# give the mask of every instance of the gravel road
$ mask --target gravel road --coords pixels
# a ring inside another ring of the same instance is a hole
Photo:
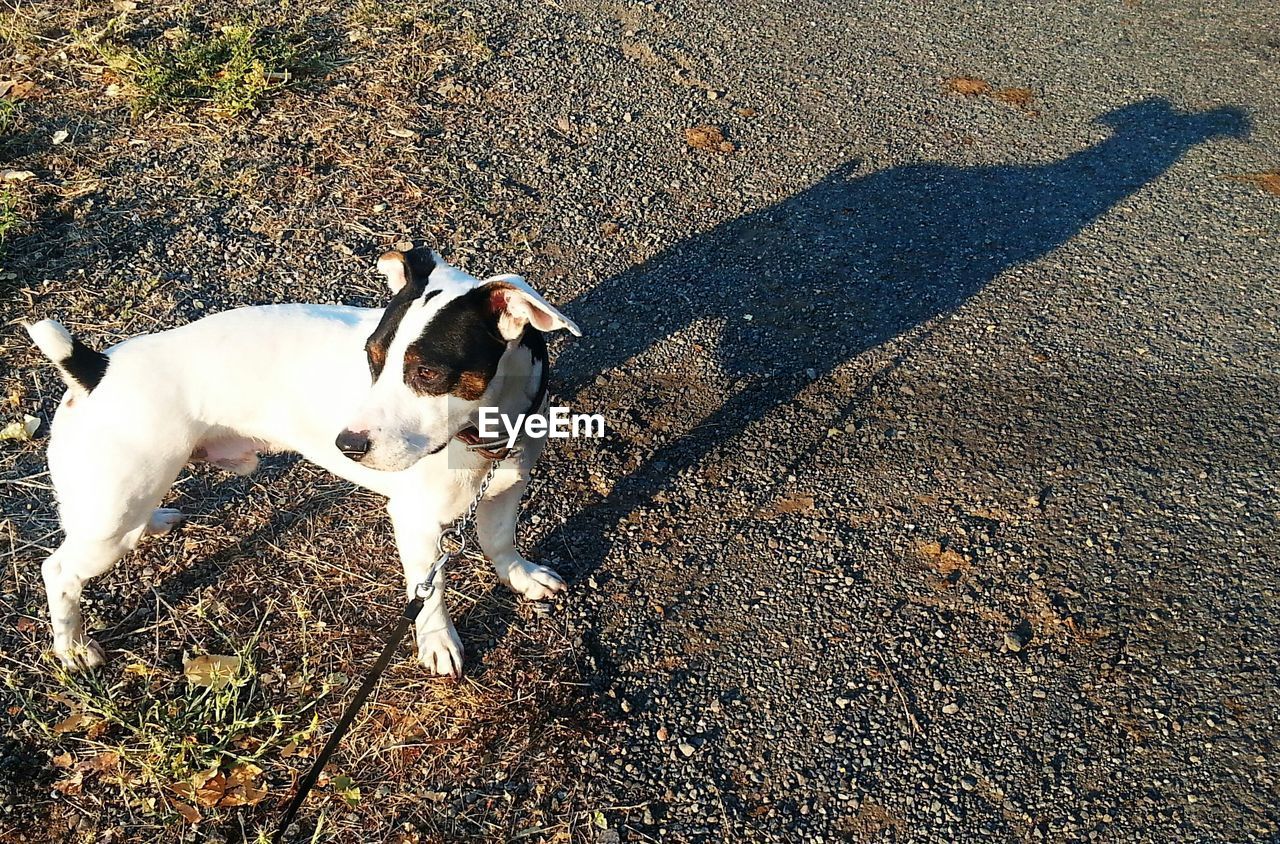
[[[577,649],[596,727],[555,751],[574,774],[565,784],[604,807],[595,841],[1279,841],[1280,582],[1276,578],[1280,211],[1280,170],[1280,31],[1274,3],[1117,0],[1059,3],[610,2],[460,3],[496,52],[469,75],[467,105],[444,129],[460,198],[443,233],[431,217],[390,199],[388,235],[423,237],[476,272],[522,271],[585,330],[581,341],[555,340],[557,395],[577,411],[604,413],[610,437],[550,448],[527,503],[533,556],[559,565],[572,593],[520,630],[562,629]],[[393,237],[338,235],[322,222],[345,202],[319,192],[277,202],[282,228],[316,210],[318,223],[283,247],[229,208],[209,216],[199,203],[175,215],[136,259],[161,268],[178,258],[191,291],[158,321],[179,322],[224,304],[283,299],[355,300],[379,295],[368,266]],[[244,161],[300,155],[284,128],[258,147],[252,131],[232,143]],[[83,264],[119,268],[106,235],[77,244]],[[231,271],[236,250],[285,289]],[[200,157],[189,149],[146,165],[180,168]],[[707,143],[685,131],[707,124],[724,136]],[[47,278],[71,272],[48,256]]]
[[[762,2],[742,4],[558,4],[522,17],[511,34],[520,54],[491,83],[521,105],[502,128],[522,141],[507,168],[541,198],[533,223],[562,249],[560,294],[589,337],[561,351],[559,367],[576,407],[606,410],[616,431],[606,498],[570,516],[558,536],[579,564],[569,611],[600,662],[598,682],[616,702],[614,727],[580,757],[621,804],[649,803],[638,826],[657,841],[1013,840],[1274,841],[1278,831],[1276,745],[1276,377],[1280,199],[1230,176],[1272,170],[1280,158],[1280,53],[1274,12],[1261,3],[840,4]],[[736,149],[723,155],[673,146],[687,126],[717,124]],[[985,93],[956,93],[955,77],[984,80]],[[535,507],[573,510],[544,492]]]

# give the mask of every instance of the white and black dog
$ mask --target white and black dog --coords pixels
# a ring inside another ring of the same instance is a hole
[[[510,416],[544,409],[548,369],[544,332],[565,329],[580,337],[579,328],[516,275],[502,275],[482,282],[424,250],[385,253],[377,264],[394,294],[386,310],[300,304],[248,307],[212,315],[180,328],[130,339],[102,353],[91,350],[51,319],[27,327],[37,347],[57,365],[68,387],[53,424],[47,455],[66,541],[42,564],[56,653],[71,669],[89,669],[104,662],[103,649],[84,632],[79,600],[86,581],[107,571],[145,535],[167,533],[183,516],[157,506],[185,464],[194,459],[246,475],[257,467],[259,452],[296,451],[337,475],[386,496],[409,597],[433,568],[440,531],[473,501],[493,455],[476,448],[475,420],[481,407],[496,407]],[[556,572],[525,559],[513,544],[520,499],[545,440],[530,440],[498,469],[475,515],[480,544],[502,582],[527,599],[545,600],[566,587]],[[442,675],[461,676],[464,650],[437,588],[416,620],[416,637],[421,664]]]

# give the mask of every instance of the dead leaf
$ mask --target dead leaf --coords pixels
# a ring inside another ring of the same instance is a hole
[[[36,83],[29,81],[7,80],[0,80],[0,97],[7,97],[13,100],[31,99],[41,92]]]
[[[183,818],[186,821],[191,824],[197,824],[201,819],[201,814],[196,808],[186,803],[175,800],[172,803],[174,807]]]
[[[986,94],[991,90],[991,85],[982,79],[973,77],[953,77],[946,80],[946,85],[951,91],[965,96],[976,96]]]
[[[54,145],[60,145],[66,141],[70,134],[65,130],[59,130],[51,136],[51,143]]]
[[[23,617],[18,620],[16,627],[17,631],[21,633],[31,632],[37,628],[38,624],[33,620],[27,617]]]
[[[226,793],[218,805],[224,807],[255,805],[266,797],[268,790],[257,782],[263,773],[262,769],[253,763],[241,763],[234,766],[226,775]]]
[[[288,758],[292,756],[297,752],[298,742],[295,740],[288,743],[282,748],[279,754],[281,758]]]
[[[7,169],[3,171],[3,179],[7,181],[24,182],[35,178],[35,174],[31,171],[25,170],[17,170]]]
[[[226,792],[226,780],[222,774],[214,769],[215,773],[202,781],[199,785],[195,785],[194,798],[198,806],[211,807],[216,806],[223,798]]]
[[[65,795],[77,795],[81,793],[83,784],[84,773],[77,771],[69,777],[58,782],[53,785],[53,789]]]
[[[52,758],[51,762],[55,767],[62,768],[68,768],[72,766],[73,762],[73,757],[69,752],[65,752]]]
[[[1263,172],[1244,174],[1228,177],[1233,180],[1250,183],[1255,185],[1264,191],[1273,195],[1280,196],[1280,170],[1272,170]]]
[[[951,549],[943,549],[938,541],[921,541],[916,544],[916,551],[945,578],[955,572],[967,572],[971,567],[968,559],[961,554]]]
[[[227,786],[228,788],[240,786],[251,783],[264,772],[260,767],[252,763],[244,762],[236,765],[231,768],[226,777]]]
[[[0,430],[0,440],[30,441],[40,426],[40,420],[36,417],[25,414],[21,421],[14,421]]]
[[[389,127],[387,132],[391,135],[398,138],[407,139],[412,139],[417,137],[417,133],[407,129],[401,128],[395,128]]]
[[[242,664],[239,656],[217,655],[203,655],[184,661],[184,674],[191,685],[219,689],[223,688],[231,683],[239,672]]]
[[[602,224],[601,227],[601,232],[603,236],[608,237],[616,236],[621,230],[621,226],[616,222],[610,221]]]
[[[1005,88],[992,92],[991,97],[1014,106],[1024,111],[1031,111],[1030,106],[1034,96],[1033,92],[1027,88]]]
[[[54,732],[60,734],[72,732],[82,728],[92,720],[78,711],[74,711],[71,715],[55,724],[53,727]]]
[[[113,751],[104,751],[77,764],[75,770],[86,773],[100,773],[115,769],[119,763],[119,754]]]
[[[764,507],[757,511],[757,518],[769,520],[785,514],[800,514],[809,515],[815,511],[815,498],[810,495],[794,495],[783,497],[770,506]]]
[[[725,153],[733,152],[735,148],[733,144],[726,140],[721,129],[715,125],[706,124],[699,126],[685,129],[685,138],[687,143],[694,148],[709,151]]]
[[[118,12],[129,12],[136,11],[138,7],[138,3],[133,0],[114,0],[112,4],[114,10]]]

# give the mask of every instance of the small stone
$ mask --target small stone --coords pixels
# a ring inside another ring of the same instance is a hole
[[[828,732],[824,734],[823,739],[824,742],[829,745],[833,745],[837,743],[838,738],[835,732]]]
[[[385,203],[377,203],[372,208],[373,213],[381,213],[386,211],[389,206]]]
[[[412,250],[414,246],[413,242],[409,240],[402,240],[394,244],[394,248],[398,251],[403,252],[408,252]]]
[[[664,742],[668,740],[669,736],[669,732],[665,726],[663,726],[658,728],[655,735],[658,740]]]
[[[1033,630],[1029,622],[1024,619],[1019,622],[1004,635],[1004,646],[1011,652],[1019,652],[1027,646],[1033,637]]]
[[[956,702],[952,702],[941,707],[944,714],[951,715],[958,713],[960,708]]]
[[[694,746],[686,742],[681,742],[678,746],[681,753],[686,757],[690,757],[695,753],[696,749]]]

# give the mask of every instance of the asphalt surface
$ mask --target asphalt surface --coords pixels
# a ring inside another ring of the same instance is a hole
[[[556,444],[541,464],[524,523],[534,557],[556,563],[572,585],[551,616],[576,642],[600,727],[560,753],[608,813],[599,841],[1280,841],[1276,740],[1280,613],[1275,562],[1280,198],[1241,176],[1280,169],[1280,35],[1273,3],[1158,2],[925,4],[794,2],[664,3],[462,3],[497,51],[467,82],[480,92],[444,132],[467,205],[435,245],[477,272],[521,271],[585,330],[583,340],[554,342],[556,394],[576,411],[604,413],[612,433],[603,443]],[[181,262],[182,283],[217,294],[183,299],[164,320],[195,318],[213,303],[297,299],[352,301],[349,267],[371,263],[379,242],[265,266],[286,288],[219,280],[242,242],[261,248],[233,207],[205,228],[198,203],[170,220],[175,233],[140,247],[143,262]],[[732,151],[691,148],[685,129],[718,125]],[[985,79],[989,92],[957,93],[952,78]],[[404,235],[432,226],[397,207]],[[279,137],[257,155],[292,154]]]
[[[515,104],[503,128],[520,141],[500,168],[538,191],[537,227],[561,251],[559,296],[588,337],[561,351],[558,366],[576,408],[607,410],[615,428],[608,498],[569,517],[559,537],[579,563],[569,610],[600,660],[599,680],[617,700],[616,728],[580,756],[623,804],[650,801],[639,826],[656,840],[1080,840],[1141,841],[1274,840],[1277,834],[1275,526],[1277,197],[1224,177],[1276,167],[1280,68],[1274,10],[1261,3],[859,4],[753,2],[749,4],[556,4],[510,24],[520,54],[491,84]],[[737,149],[728,155],[671,148],[671,138],[700,123],[717,124]],[[946,91],[952,76],[1033,91],[1025,107]],[[557,511],[551,482],[532,506]],[[594,236],[605,220],[621,226],[612,240]]]

